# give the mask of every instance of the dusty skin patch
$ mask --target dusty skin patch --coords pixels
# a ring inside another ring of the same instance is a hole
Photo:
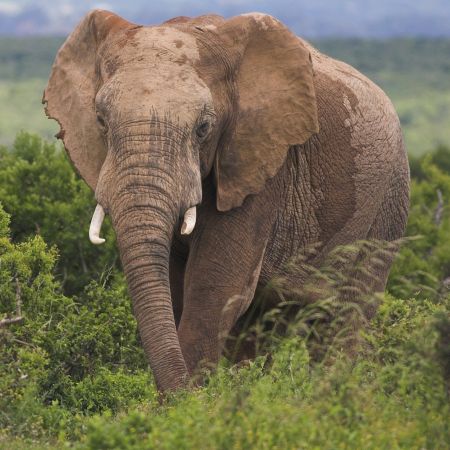
[[[269,15],[261,13],[255,12],[251,13],[242,14],[242,16],[251,17],[255,19],[260,25],[262,30],[268,30],[269,26],[273,26],[279,24],[279,22],[273,17]]]
[[[144,27],[138,30],[128,44],[131,44],[131,40],[136,46],[136,53],[132,52],[129,56],[123,55],[124,63],[129,58],[135,58],[137,54],[146,55],[164,52],[167,59],[174,61],[185,58],[193,63],[199,60],[199,52],[195,37],[187,33],[178,30],[175,28],[162,26],[160,27]]]
[[[185,54],[182,54],[178,60],[176,61],[179,65],[183,65],[186,64],[187,60],[187,58]]]

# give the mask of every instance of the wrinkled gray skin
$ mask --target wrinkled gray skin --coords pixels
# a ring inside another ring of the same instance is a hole
[[[97,201],[111,217],[143,344],[160,391],[184,387],[202,360],[215,364],[223,351],[223,336],[232,330],[254,300],[255,292],[282,271],[288,260],[312,245],[319,245],[316,264],[335,246],[369,238],[392,241],[403,236],[408,211],[409,173],[399,122],[392,105],[381,90],[350,66],[322,55],[269,16],[257,15],[240,16],[226,21],[216,16],[174,20],[159,27],[138,27],[104,11],[94,11],[83,20],[60,50],[44,97],[48,115],[60,122],[63,141],[76,168],[94,190]],[[179,234],[184,211],[197,204],[198,219],[193,233],[185,238]],[[383,291],[391,261],[389,260],[371,289]],[[292,280],[293,288],[301,287],[302,280]]]

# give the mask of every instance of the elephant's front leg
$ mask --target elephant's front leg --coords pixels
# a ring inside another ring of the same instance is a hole
[[[181,346],[188,370],[191,374],[200,366],[208,365],[215,366],[222,352],[226,337],[238,319],[248,308],[253,298],[260,273],[264,253],[273,219],[269,217],[253,217],[249,211],[242,210],[236,213],[211,217],[203,229],[196,237],[192,245],[185,273],[183,311],[178,331]]]

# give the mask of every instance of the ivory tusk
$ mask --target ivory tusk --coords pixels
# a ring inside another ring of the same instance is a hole
[[[193,230],[195,226],[196,222],[196,206],[194,206],[188,209],[187,209],[184,215],[184,218],[183,223],[181,229],[181,234],[184,235],[189,235]]]
[[[99,237],[101,228],[105,215],[103,207],[99,204],[97,204],[90,224],[89,233],[89,238],[91,242],[95,245],[99,245],[104,243],[105,239]]]

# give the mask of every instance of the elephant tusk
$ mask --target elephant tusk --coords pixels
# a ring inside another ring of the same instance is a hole
[[[181,234],[184,235],[189,235],[193,230],[195,226],[196,222],[196,206],[194,206],[186,210],[184,217],[183,223],[181,229]]]
[[[101,228],[105,215],[103,207],[99,204],[97,204],[90,224],[89,233],[89,238],[91,242],[95,245],[99,245],[104,243],[105,239],[99,237]]]

